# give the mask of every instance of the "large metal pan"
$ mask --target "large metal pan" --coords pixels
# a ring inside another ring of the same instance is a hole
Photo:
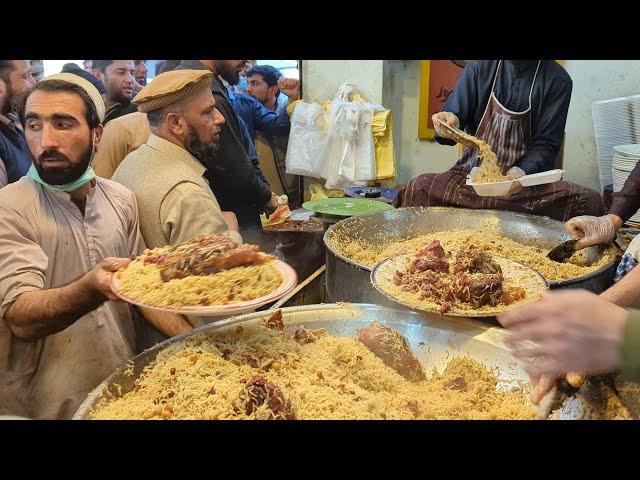
[[[470,319],[458,318],[455,322],[435,315],[385,308],[374,305],[342,305],[328,304],[288,308],[282,309],[284,325],[292,327],[303,325],[310,328],[326,328],[328,335],[355,337],[357,330],[374,321],[382,323],[404,335],[413,351],[429,372],[434,368],[441,372],[454,355],[467,355],[495,369],[499,378],[498,388],[505,389],[522,386],[526,392],[529,382],[528,377],[502,343],[505,334],[503,330]],[[220,331],[232,328],[239,324],[255,324],[269,317],[273,312],[258,312],[227,319],[204,326],[190,333],[166,341],[144,352],[133,359],[133,376],[124,375],[124,368],[119,369],[91,392],[74,415],[73,419],[89,419],[89,412],[105,389],[115,395],[121,395],[131,390],[134,382],[144,367],[154,360],[158,352],[197,333]],[[528,402],[528,396],[523,391],[523,401]],[[121,385],[122,391],[117,389],[114,384]],[[541,412],[545,417],[548,412]]]
[[[569,239],[562,222],[545,217],[505,211],[438,207],[409,207],[386,212],[380,212],[346,219],[328,228],[323,239],[327,248],[326,257],[326,286],[329,301],[344,301],[370,303],[393,306],[392,302],[373,288],[370,282],[372,267],[355,261],[342,255],[330,242],[332,236],[338,234],[350,238],[366,238],[372,245],[380,245],[399,240],[409,239],[435,231],[464,228],[479,228],[490,218],[498,218],[501,235],[528,244],[534,244],[549,250],[558,244]],[[583,288],[599,294],[612,284],[615,270],[615,258],[608,263],[590,274],[563,281],[549,281],[550,288]],[[596,262],[602,256],[597,247],[590,247],[584,251],[589,262]]]

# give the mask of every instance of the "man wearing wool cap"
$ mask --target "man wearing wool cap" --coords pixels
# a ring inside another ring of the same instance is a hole
[[[140,228],[147,246],[151,248],[182,243],[201,235],[218,234],[226,235],[237,241],[242,242],[236,218],[233,212],[222,212],[216,199],[205,177],[206,168],[201,162],[202,157],[213,158],[217,155],[220,129],[225,120],[215,107],[215,101],[210,89],[212,75],[209,71],[183,70],[162,73],[143,88],[133,100],[141,112],[146,113],[151,134],[147,142],[126,156],[111,179],[128,187],[136,195],[140,217]]]
[[[90,391],[115,370],[136,354],[136,335],[133,318],[133,307],[117,300],[110,290],[111,275],[144,250],[145,246],[138,227],[138,212],[134,194],[115,182],[96,177],[91,166],[93,154],[102,134],[105,108],[101,95],[89,81],[70,73],[61,73],[42,79],[23,100],[18,111],[32,159],[32,164],[26,176],[0,190],[0,287],[0,415],[11,414],[34,418],[70,418]],[[140,309],[144,317],[164,334],[171,336],[189,331],[192,326],[179,315]]]

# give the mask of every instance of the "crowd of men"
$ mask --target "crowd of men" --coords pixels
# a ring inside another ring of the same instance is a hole
[[[35,418],[69,418],[89,391],[121,364],[153,343],[199,326],[198,319],[138,308],[116,301],[109,287],[111,275],[148,247],[179,244],[201,235],[220,233],[240,242],[262,243],[260,213],[273,213],[285,183],[272,188],[263,172],[253,143],[258,133],[286,139],[290,126],[286,103],[299,98],[299,81],[285,78],[273,67],[251,65],[245,60],[186,60],[163,66],[159,75],[147,83],[148,68],[143,60],[87,60],[82,66],[66,63],[61,72],[35,81],[28,60],[0,61],[0,270],[0,412]],[[248,93],[235,92],[242,71],[247,76]],[[272,166],[285,178],[283,164]]]

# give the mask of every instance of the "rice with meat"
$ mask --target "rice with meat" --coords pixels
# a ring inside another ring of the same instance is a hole
[[[615,254],[615,248],[608,249],[596,262],[589,264],[583,252],[577,252],[565,263],[555,262],[546,257],[549,250],[533,244],[529,245],[515,241],[500,234],[497,219],[490,219],[482,228],[476,229],[463,228],[439,231],[404,240],[390,240],[382,244],[371,243],[366,235],[344,237],[335,233],[327,238],[327,242],[337,253],[358,263],[372,267],[386,259],[407,253],[414,253],[438,238],[446,249],[456,251],[466,245],[472,244],[494,255],[520,262],[537,271],[548,281],[559,281],[582,276],[599,269],[610,262]]]
[[[502,301],[495,304],[474,305],[454,295],[444,300],[425,295],[421,290],[410,289],[396,281],[397,271],[405,269],[411,260],[411,255],[402,255],[383,265],[378,269],[376,277],[377,285],[382,291],[399,302],[416,309],[427,311],[460,315],[474,315],[493,316],[515,306],[536,301],[547,288],[542,278],[526,266],[512,262],[504,258],[493,257],[493,260],[501,267],[503,274],[501,285],[505,292],[514,289],[523,290],[524,295],[520,298],[507,304]],[[455,275],[443,275],[444,279],[455,280]],[[448,306],[443,309],[443,304]]]
[[[362,343],[353,338],[335,337],[318,334],[314,342],[305,343],[295,339],[296,335],[266,328],[260,324],[219,333],[193,336],[160,352],[154,362],[145,367],[132,390],[122,395],[105,391],[90,416],[98,419],[274,419],[274,404],[282,414],[275,418],[318,419],[533,419],[536,413],[526,399],[526,392],[517,388],[509,391],[497,388],[498,380],[496,373],[475,360],[464,356],[453,357],[441,374],[433,368],[424,381],[410,381],[388,366]],[[272,395],[260,397],[254,388],[257,377],[262,385],[271,388]],[[255,403],[245,410],[247,397],[252,391]]]
[[[252,300],[269,294],[278,289],[284,280],[273,262],[257,265],[243,266],[221,271],[212,275],[192,275],[164,282],[160,275],[160,267],[153,263],[145,263],[143,259],[138,259],[116,273],[120,292],[139,303],[150,306],[165,307],[199,306],[232,304]]]

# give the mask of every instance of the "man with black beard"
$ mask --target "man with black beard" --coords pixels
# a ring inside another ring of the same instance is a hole
[[[134,93],[135,81],[135,69],[134,60],[93,60],[92,69],[91,73],[103,83],[106,91],[103,96],[106,108],[105,117],[103,124],[105,125],[112,120],[133,112],[137,111],[135,105],[131,103],[131,98]]]
[[[238,84],[240,72],[246,64],[246,60],[182,60],[175,71],[187,69],[208,71],[214,73],[211,88],[216,105],[225,120],[220,133],[221,152],[213,158],[201,158],[207,169],[205,174],[223,210],[229,210],[236,213],[242,234],[250,242],[260,243],[262,231],[259,216],[263,211],[270,215],[277,207],[277,197],[272,191],[259,166],[252,164],[249,152],[253,147],[250,137],[242,133],[247,130],[242,119],[238,117],[229,99],[228,93],[219,76],[231,85]]]
[[[147,246],[151,248],[182,243],[201,235],[222,234],[241,242],[237,220],[232,211],[223,212],[206,179],[206,166],[202,159],[217,158],[219,136],[224,119],[216,107],[217,103],[210,90],[213,74],[205,70],[182,70],[162,73],[140,91],[133,101],[142,113],[146,113],[151,134],[148,141],[126,156],[113,175],[111,179],[126,186],[136,195],[140,216],[140,228]]]
[[[138,227],[138,212],[134,195],[122,185],[96,177],[91,166],[93,152],[101,137],[105,106],[97,89],[89,81],[70,73],[60,73],[43,79],[23,98],[18,111],[33,162],[26,176],[0,190],[0,351],[0,415],[11,414],[34,418],[70,418],[89,392],[116,368],[121,366],[136,354],[136,336],[132,306],[117,300],[110,288],[112,273],[125,266],[146,248]],[[146,320],[168,336],[184,333],[193,327],[180,315],[140,309]]]

